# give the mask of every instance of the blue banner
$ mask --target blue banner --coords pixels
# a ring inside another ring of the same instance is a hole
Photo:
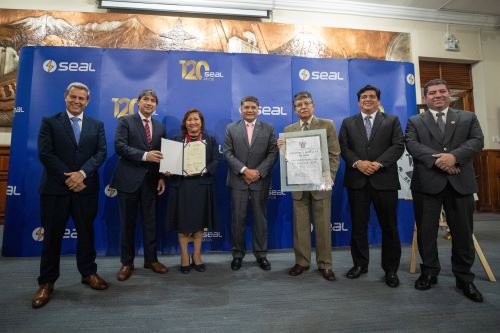
[[[85,114],[104,121],[108,148],[108,158],[100,169],[101,193],[99,200],[99,212],[95,222],[96,249],[99,255],[119,255],[119,218],[116,191],[108,187],[118,158],[114,150],[114,136],[118,117],[137,112],[137,95],[142,89],[151,88],[157,91],[159,99],[156,117],[165,125],[168,137],[178,136],[183,115],[189,108],[198,108],[204,115],[207,130],[222,147],[226,125],[240,118],[239,107],[241,97],[255,95],[260,101],[260,120],[273,124],[278,135],[286,125],[298,120],[292,108],[292,97],[297,91],[306,90],[313,94],[317,116],[334,120],[338,132],[343,118],[358,112],[356,93],[359,88],[367,84],[377,85],[382,91],[381,102],[385,112],[398,115],[404,128],[409,116],[416,113],[413,65],[408,63],[366,60],[320,59],[266,55],[81,48],[41,47],[25,47],[21,52],[10,158],[6,216],[2,254],[6,256],[32,256],[40,254],[43,231],[40,225],[40,215],[38,185],[42,169],[37,152],[37,137],[42,118],[65,110],[64,90],[71,81],[83,82],[91,88],[90,102]],[[273,171],[273,180],[268,203],[269,237],[269,249],[293,248],[291,195],[280,191],[278,162]],[[227,167],[222,157],[216,175],[216,188],[217,219],[214,230],[205,230],[203,247],[205,251],[227,251],[231,249],[229,192],[225,184]],[[332,239],[335,246],[349,245],[351,225],[346,192],[342,185],[343,167],[342,163],[335,182],[332,206]],[[176,231],[167,231],[165,224],[167,193],[161,197],[158,204],[159,250],[164,254],[178,253]],[[410,202],[400,200],[398,211],[400,234],[403,243],[411,242],[413,227],[413,215]],[[77,232],[70,220],[63,239],[63,253],[75,253]],[[370,244],[380,243],[380,230],[374,216],[370,224]],[[137,233],[138,252],[142,254],[140,226]],[[251,249],[250,218],[247,236],[247,249]]]

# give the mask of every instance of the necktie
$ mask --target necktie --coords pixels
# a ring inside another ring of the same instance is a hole
[[[147,142],[150,147],[152,139],[151,135],[151,132],[150,128],[149,121],[148,119],[144,119],[145,126],[144,124],[145,131]]]
[[[442,134],[444,134],[445,128],[445,124],[443,120],[444,113],[442,112],[438,112],[436,116],[437,116],[437,124]]]
[[[79,143],[80,135],[81,132],[79,123],[80,119],[81,118],[76,117],[72,117],[71,120],[72,124],[72,127],[75,137],[77,145]]]
[[[309,129],[309,124],[306,122],[305,121],[302,125],[302,131],[308,131]]]
[[[371,121],[371,116],[366,116],[364,120],[364,122],[367,138],[370,139],[372,127]]]
[[[247,133],[248,141],[249,145],[251,145],[253,133],[254,125],[253,123],[249,123],[251,124],[247,124]]]

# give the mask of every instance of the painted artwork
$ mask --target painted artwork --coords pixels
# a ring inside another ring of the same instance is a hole
[[[15,112],[14,107],[17,71],[20,47],[31,45],[145,49],[164,50],[175,50],[271,54],[320,58],[362,58],[399,61],[411,61],[410,34],[404,33],[333,28],[248,21],[144,15],[26,10],[9,10],[1,9],[0,14],[0,126],[10,126]]]

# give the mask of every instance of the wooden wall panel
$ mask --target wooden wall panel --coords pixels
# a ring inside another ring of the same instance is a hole
[[[478,183],[478,194],[479,200],[477,206],[478,210],[484,212],[500,212],[500,195],[499,191],[500,187],[500,150],[486,149],[475,157],[475,167]]]
[[[3,224],[5,216],[6,200],[6,195],[8,175],[8,170],[10,151],[10,146],[0,146],[0,224]]]

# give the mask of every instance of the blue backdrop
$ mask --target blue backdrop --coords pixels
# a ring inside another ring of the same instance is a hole
[[[222,146],[226,124],[240,118],[239,101],[245,95],[256,95],[261,103],[259,119],[273,124],[277,134],[287,125],[297,120],[292,107],[292,96],[300,90],[310,91],[314,97],[317,116],[334,120],[338,132],[343,118],[358,112],[356,93],[365,84],[377,85],[382,91],[381,102],[384,112],[398,115],[404,129],[408,117],[416,113],[413,63],[349,59],[315,59],[269,55],[230,54],[222,53],[50,47],[24,47],[21,52],[16,98],[16,112],[13,125],[7,196],[7,204],[2,255],[7,256],[31,256],[40,254],[43,231],[40,226],[38,186],[42,168],[37,155],[37,136],[42,117],[65,110],[64,91],[69,82],[78,81],[87,84],[91,88],[90,102],[85,113],[104,122],[108,147],[108,159],[100,169],[101,191],[98,216],[95,221],[96,247],[99,255],[119,255],[119,219],[116,192],[108,187],[118,157],[114,151],[114,135],[118,117],[137,112],[136,98],[141,89],[152,88],[158,92],[159,102],[156,116],[165,126],[169,137],[178,134],[183,114],[189,108],[198,108],[204,113],[207,130]],[[268,205],[269,225],[269,249],[293,248],[291,196],[280,191],[278,162],[275,167]],[[225,185],[227,166],[221,161],[216,176],[217,222],[214,230],[205,230],[203,250],[230,251],[230,217],[229,192]],[[344,166],[343,161],[335,181],[332,208],[332,239],[335,246],[349,246],[351,223],[346,192],[342,185]],[[164,230],[167,193],[160,198],[158,212],[159,248],[164,255],[178,252],[176,233]],[[413,215],[411,202],[400,200],[398,210],[400,238],[403,243],[411,242],[413,227]],[[75,253],[77,233],[70,220],[63,241],[63,253]],[[371,244],[380,243],[380,229],[373,213],[369,235]],[[247,248],[251,249],[250,225],[247,229]],[[141,244],[142,236],[138,227],[137,244]]]

